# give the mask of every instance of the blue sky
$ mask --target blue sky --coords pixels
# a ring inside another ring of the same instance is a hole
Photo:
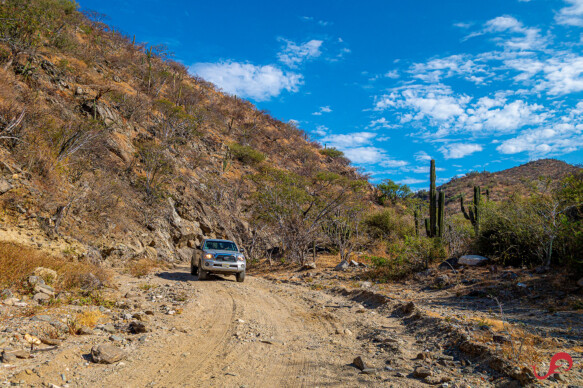
[[[224,91],[248,99],[281,120],[294,122],[322,143],[339,148],[357,165],[369,173],[373,182],[388,178],[419,188],[427,187],[428,159],[436,158],[440,183],[471,170],[497,171],[535,159],[553,157],[572,163],[583,163],[583,0],[428,1],[424,0],[357,1],[228,1],[78,0],[82,9],[90,9],[109,15],[107,22],[140,41],[155,44],[164,43],[190,71],[214,83]]]

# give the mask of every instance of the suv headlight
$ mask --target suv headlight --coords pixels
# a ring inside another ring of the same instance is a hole
[[[214,257],[214,255],[210,253],[206,253],[205,255],[204,253],[204,258],[207,259],[213,259]]]
[[[237,259],[239,261],[245,261],[245,257],[242,255],[240,256],[238,256]]]

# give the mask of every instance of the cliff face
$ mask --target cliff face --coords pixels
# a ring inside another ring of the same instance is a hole
[[[78,13],[69,1],[36,0],[28,1],[9,0],[0,4],[1,17],[12,21],[0,29],[0,123],[0,222],[6,235],[17,228],[24,232],[21,242],[35,243],[26,237],[26,233],[42,234],[46,245],[64,239],[77,243],[80,254],[102,261],[141,256],[157,257],[166,260],[189,259],[194,246],[203,238],[224,237],[245,243],[257,235],[248,211],[256,185],[250,177],[265,169],[276,168],[307,177],[326,170],[352,180],[362,179],[343,157],[328,157],[319,152],[320,146],[291,124],[280,122],[247,101],[221,93],[211,84],[189,75],[185,67],[168,59],[164,48],[139,45],[103,24]]]

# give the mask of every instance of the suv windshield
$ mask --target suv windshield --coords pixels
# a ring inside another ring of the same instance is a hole
[[[237,252],[238,250],[236,244],[232,242],[224,241],[206,241],[204,247],[204,249],[215,250],[221,250]]]

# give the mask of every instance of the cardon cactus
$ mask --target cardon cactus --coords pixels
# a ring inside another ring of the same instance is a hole
[[[470,221],[474,228],[475,234],[478,235],[481,218],[481,188],[478,186],[474,186],[474,190],[473,203],[467,211],[464,205],[464,199],[463,194],[460,198],[460,206],[465,218]]]
[[[437,213],[436,204],[437,200],[436,181],[436,177],[435,160],[432,159],[430,163],[430,185],[429,202],[430,200],[429,209],[429,223],[430,221],[429,237],[436,237],[436,229]]]

